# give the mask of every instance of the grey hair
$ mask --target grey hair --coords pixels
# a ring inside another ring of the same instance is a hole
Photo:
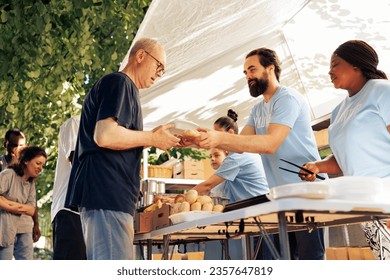
[[[152,52],[156,47],[161,45],[156,40],[149,38],[142,38],[138,40],[137,40],[131,50],[130,53],[129,57],[133,57],[138,50],[143,49],[149,52]]]

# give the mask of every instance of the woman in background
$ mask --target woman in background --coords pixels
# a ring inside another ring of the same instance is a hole
[[[348,96],[332,111],[329,129],[329,144],[333,154],[325,159],[317,162],[306,163],[304,167],[312,171],[314,175],[307,174],[304,170],[300,170],[302,180],[315,181],[315,174],[321,173],[338,174],[342,172],[344,176],[364,176],[384,178],[390,178],[390,84],[385,73],[377,69],[379,61],[376,51],[364,41],[356,40],[351,40],[340,45],[334,52],[331,58],[329,75],[334,87],[347,90]],[[369,222],[362,224],[366,238],[375,256],[379,259],[390,259],[390,233],[386,228],[386,221],[381,220],[377,223]]]
[[[39,147],[27,147],[21,151],[19,161],[11,165],[6,169],[0,173],[0,260],[10,260],[14,257],[17,259],[24,259],[29,260],[33,259],[32,219],[30,223],[30,231],[27,233],[18,233],[17,231],[23,215],[33,216],[36,211],[36,194],[34,181],[42,171],[47,158],[45,151]],[[17,253],[14,250],[17,243],[22,243],[23,245]]]
[[[245,153],[238,153],[230,152],[213,175],[203,182],[193,188],[198,191],[199,194],[208,194],[213,188],[222,183],[224,183],[224,196],[229,199],[229,202],[233,202],[268,193],[269,191],[260,155],[259,154]],[[238,134],[238,127],[236,122],[238,115],[233,110],[229,109],[228,111],[228,115],[221,117],[214,122],[214,129],[218,131],[224,131],[233,134]]]
[[[239,153],[229,152],[215,148],[211,149],[213,168],[217,168],[214,174],[206,180],[193,188],[200,194],[206,194],[216,192],[215,188],[222,188],[221,186],[223,183],[223,197],[228,198],[230,203],[268,193],[269,191],[260,154],[246,153]],[[238,134],[238,127],[236,122],[238,115],[233,110],[229,109],[227,116],[220,117],[214,123],[214,129],[218,131],[222,131],[233,134]],[[206,243],[205,255],[205,259],[215,259],[222,258],[223,254],[221,245],[216,241],[210,241]],[[229,258],[239,260],[245,257],[241,255],[242,249],[242,240],[229,240]],[[257,239],[255,239],[253,244],[257,244]]]
[[[6,154],[0,156],[0,171],[4,170],[9,164],[16,163],[18,160],[20,151],[25,147],[26,143],[26,138],[22,131],[18,129],[14,128],[15,129],[9,129],[6,133],[4,139],[4,147],[6,150]]]
[[[26,138],[24,134],[21,129],[15,128],[10,128],[6,133],[4,139],[4,146],[7,154],[0,156],[0,169],[1,171],[7,168],[7,166],[18,162],[21,150],[26,147]],[[23,214],[18,225],[17,234],[31,233],[31,218],[33,222],[33,242],[37,242],[41,235],[38,218],[38,210],[37,207],[33,217]],[[19,251],[23,255],[24,248],[30,244],[30,241],[28,241],[26,246],[23,242],[24,240],[23,238],[18,240],[14,247],[14,255],[16,259],[18,259],[23,256],[19,256]]]

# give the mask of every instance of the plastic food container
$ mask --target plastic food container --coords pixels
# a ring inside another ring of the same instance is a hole
[[[331,193],[330,188],[327,184],[320,182],[303,182],[301,183],[295,183],[278,186],[270,189],[268,196],[269,199],[273,200],[283,198],[292,197],[296,197],[314,199],[324,199],[329,197]]]
[[[220,212],[204,211],[189,211],[187,212],[183,212],[174,214],[169,216],[169,218],[173,224],[184,223],[182,222],[187,222],[204,218],[209,217],[212,215],[219,213]]]
[[[341,177],[334,178],[327,180],[327,184],[331,187],[331,194],[332,198],[353,201],[383,202],[389,201],[390,193],[390,179],[383,179],[375,177],[349,176],[343,176]]]
[[[176,120],[171,123],[175,126],[174,127],[170,129],[170,132],[175,135],[180,136],[187,130],[198,130],[196,129],[200,127],[198,125],[190,121],[184,120]]]

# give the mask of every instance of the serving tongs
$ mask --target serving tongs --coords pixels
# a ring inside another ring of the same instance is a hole
[[[279,159],[282,161],[292,165],[301,169],[305,171],[310,174],[314,174],[313,172],[303,167],[292,162],[288,161],[284,159]],[[288,172],[300,175],[304,175],[303,174],[297,171],[292,170],[281,167],[278,167],[281,169]],[[323,177],[323,176],[316,174],[316,178],[323,180],[327,179]]]

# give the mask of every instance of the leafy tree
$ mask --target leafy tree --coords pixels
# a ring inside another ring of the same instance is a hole
[[[1,0],[0,6],[0,137],[11,127],[21,128],[26,134],[28,144],[43,146],[49,154],[48,162],[44,172],[37,182],[38,199],[43,197],[52,189],[57,153],[57,143],[59,127],[70,116],[79,114],[84,97],[96,80],[103,75],[117,70],[131,43],[150,4],[150,0],[18,0]],[[49,208],[50,198],[44,207]]]

